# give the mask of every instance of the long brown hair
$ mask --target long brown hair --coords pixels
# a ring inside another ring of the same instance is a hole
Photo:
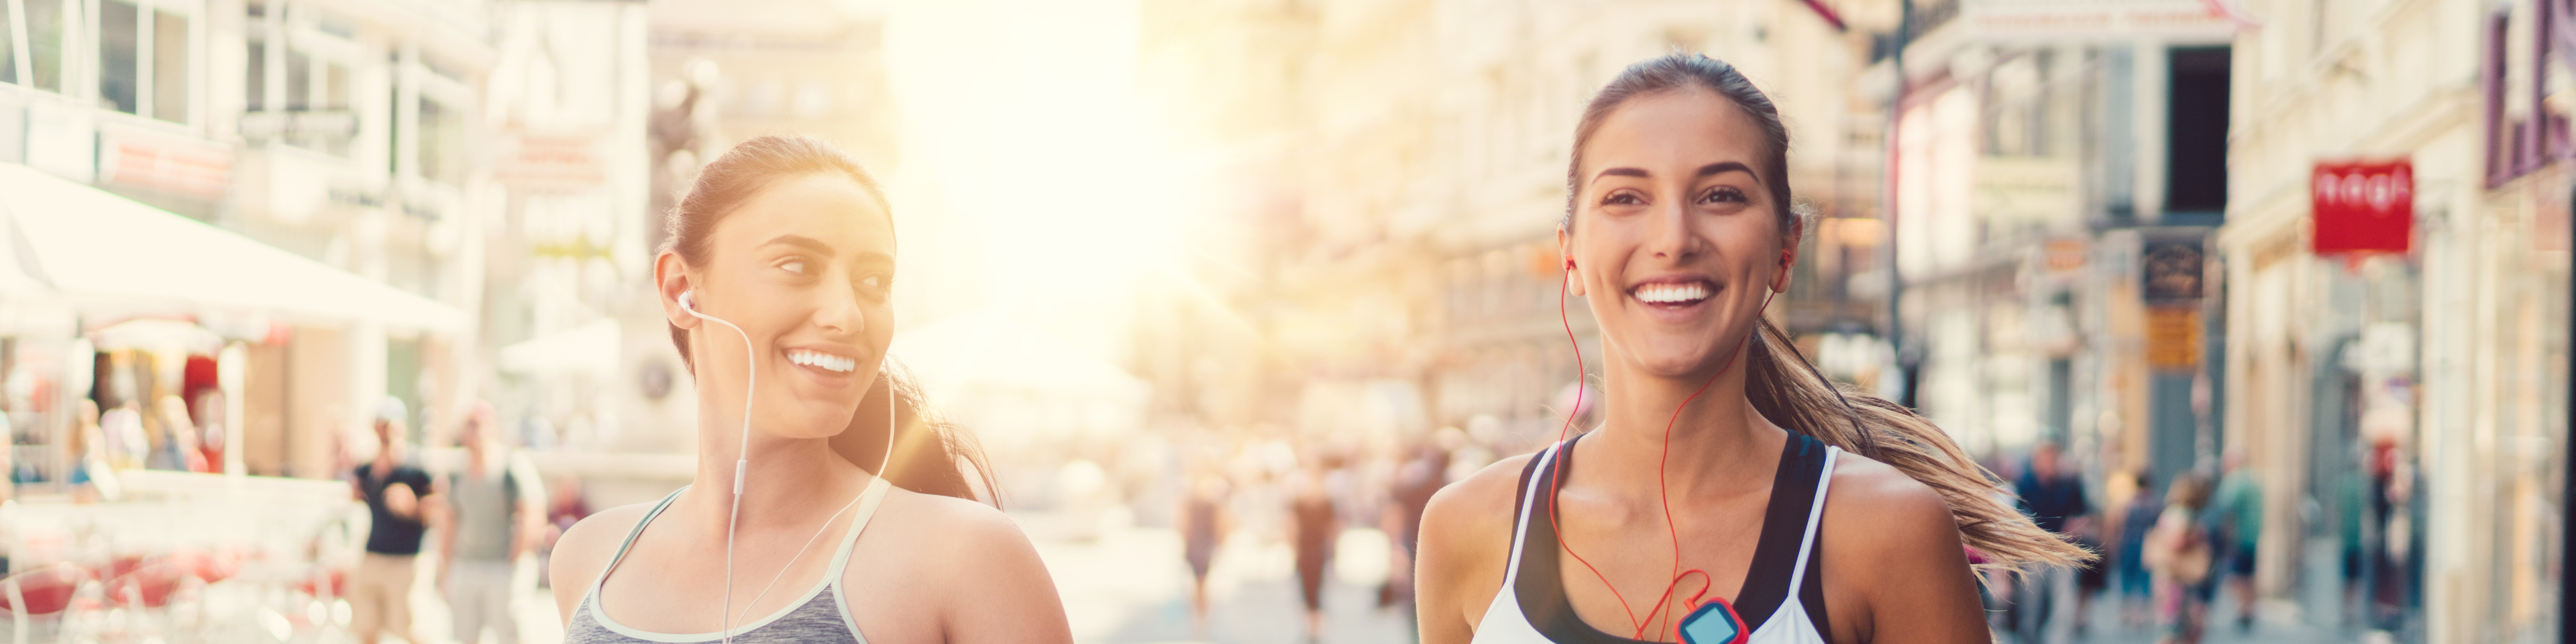
[[[879,474],[895,485],[919,493],[980,500],[969,478],[980,481],[986,491],[994,488],[981,447],[970,433],[936,415],[906,371],[890,357],[882,363],[876,382],[846,429],[829,441],[834,451],[864,469],[878,469],[891,431],[896,453]],[[744,140],[702,168],[687,192],[670,211],[665,221],[666,240],[661,251],[675,253],[694,266],[707,263],[709,235],[723,218],[775,182],[819,173],[849,177],[884,208],[886,201],[880,184],[857,162],[833,144],[808,136],[772,136]],[[672,342],[694,378],[694,367],[686,329],[671,325]],[[893,404],[896,414],[888,420],[887,404]]]
[[[1906,407],[1823,378],[1797,349],[1791,336],[1766,318],[1759,319],[1746,363],[1746,396],[1759,414],[1782,427],[1893,467],[1933,489],[1947,502],[1965,544],[2001,566],[2028,564],[2075,565],[2092,559],[2094,555],[2040,528],[2010,505],[1998,478],[1981,466],[1935,425]],[[1675,53],[1644,61],[1626,68],[1590,101],[1578,125],[1568,175],[1568,207],[1560,227],[1571,235],[1585,147],[1606,118],[1631,99],[1673,91],[1707,90],[1731,101],[1756,123],[1766,147],[1760,160],[1764,184],[1771,193],[1784,245],[1802,227],[1787,179],[1788,132],[1773,102],[1730,64],[1696,53]]]

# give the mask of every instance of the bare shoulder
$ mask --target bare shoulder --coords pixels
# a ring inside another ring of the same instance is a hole
[[[1880,461],[1845,452],[1838,457],[1828,493],[1824,522],[1828,531],[1862,538],[1837,540],[1849,545],[1870,545],[1873,552],[1885,548],[1904,548],[1904,544],[1922,544],[1915,547],[1935,546],[1956,547],[1958,528],[1948,505],[1935,489]],[[1848,524],[1852,529],[1834,530]]]
[[[844,585],[871,599],[859,613],[863,628],[877,628],[891,640],[998,641],[1067,643],[1071,637],[1054,581],[1035,546],[1013,519],[994,507],[972,501],[893,488],[860,537],[860,546],[845,574]]]
[[[563,615],[568,616],[614,556],[628,534],[653,507],[649,502],[611,508],[587,516],[565,531],[556,542],[547,572],[549,581]]]
[[[884,548],[870,548],[882,552],[905,553],[902,565],[916,566],[941,584],[966,589],[962,584],[980,587],[990,583],[1024,583],[1048,578],[1033,544],[1018,524],[1000,510],[974,501],[891,488],[861,539],[863,544],[877,540]]]
[[[996,543],[1027,543],[1027,538],[1017,524],[1001,511],[984,503],[952,497],[918,493],[898,487],[890,487],[878,515],[895,517],[919,537],[947,541],[952,540],[960,545],[990,545]]]
[[[1507,539],[1519,492],[1521,473],[1535,454],[1527,454],[1502,459],[1483,468],[1466,478],[1443,487],[1433,495],[1424,511],[1423,539],[1445,547],[1472,547],[1482,540],[1476,536],[1503,535]]]
[[[1471,640],[1476,617],[1484,613],[1505,578],[1520,474],[1534,455],[1521,455],[1500,460],[1434,494],[1424,512],[1420,528],[1416,577],[1420,640],[1428,644],[1458,644]]]

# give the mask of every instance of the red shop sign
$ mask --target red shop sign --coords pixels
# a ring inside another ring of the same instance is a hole
[[[2311,191],[2313,220],[2312,251],[2317,254],[2366,252],[2408,253],[2413,229],[2413,178],[2410,160],[2385,162],[2317,163],[2313,171]]]

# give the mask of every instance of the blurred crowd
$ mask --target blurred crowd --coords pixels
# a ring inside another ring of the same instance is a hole
[[[2040,525],[2096,552],[2100,558],[2088,567],[2071,570],[1985,570],[1993,629],[2023,643],[2052,643],[2144,633],[2161,642],[2195,644],[2216,633],[2219,639],[2246,638],[2256,629],[2260,599],[2254,586],[2264,526],[2264,480],[2239,451],[2225,454],[2216,471],[2191,470],[2162,483],[2141,471],[2110,472],[2094,487],[2058,444],[2040,442],[2024,456],[1995,458],[1988,466],[2008,478],[2020,508]],[[2348,632],[2396,631],[2418,600],[2420,556],[2410,547],[2416,519],[2408,515],[2412,476],[2391,444],[2379,443],[2358,454],[2353,466],[2333,473],[2335,498],[2312,501],[2308,513],[2332,516],[2333,574],[2341,591],[2325,622]],[[2107,612],[2092,609],[2095,603],[2111,604]],[[2213,609],[2223,593],[2225,610]]]

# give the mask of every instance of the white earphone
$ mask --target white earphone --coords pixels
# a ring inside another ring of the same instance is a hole
[[[757,349],[747,333],[740,327],[728,321],[698,311],[693,290],[681,292],[677,300],[683,311],[701,319],[721,324],[733,330],[745,340],[747,359],[744,419],[733,482],[733,499],[729,513],[726,546],[726,578],[723,590],[724,599],[720,630],[724,642],[730,643],[732,613],[730,606],[732,591],[734,538],[748,467],[748,440],[751,430],[752,406],[756,398]],[[875,474],[882,479],[887,472],[894,445],[897,398],[893,382],[885,383],[888,390],[888,412],[887,445]],[[826,522],[826,527],[839,516],[838,512]],[[754,596],[755,605],[760,597]]]

